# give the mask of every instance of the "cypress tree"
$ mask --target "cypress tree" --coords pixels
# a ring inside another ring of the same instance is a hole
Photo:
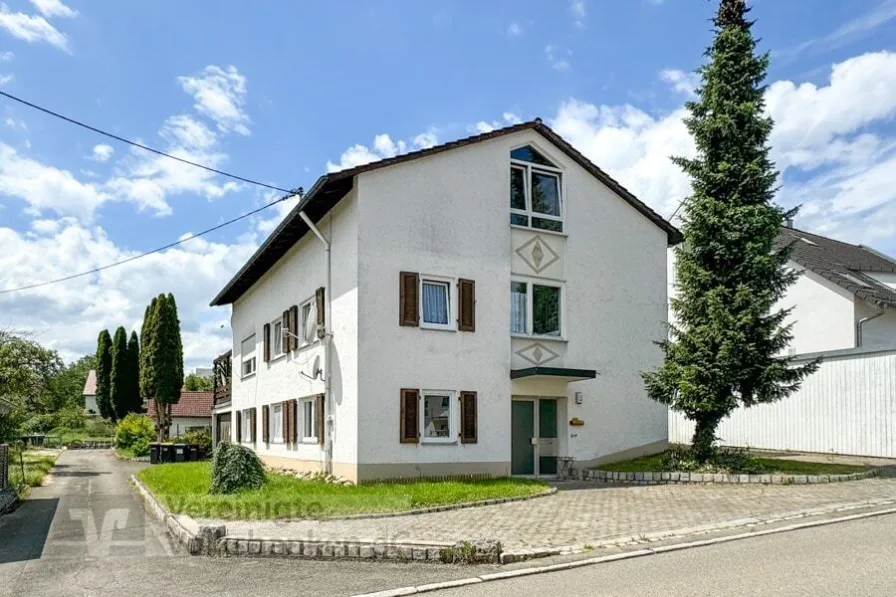
[[[783,324],[789,310],[771,311],[798,275],[786,269],[791,247],[775,244],[780,227],[796,210],[787,211],[774,204],[777,174],[769,157],[768,139],[774,123],[765,115],[764,83],[770,57],[757,54],[745,0],[721,0],[714,22],[716,35],[707,53],[708,62],[698,70],[702,81],[696,100],[687,104],[690,115],[685,122],[698,147],[696,159],[673,158],[692,180],[693,195],[685,203],[683,226],[685,242],[676,249],[677,295],[671,302],[675,324],[670,326],[670,339],[661,343],[666,362],[655,371],[643,373],[648,395],[696,422],[692,448],[697,459],[704,462],[712,458],[717,426],[736,408],[777,401],[797,390],[803,379],[817,369],[817,362],[795,367],[792,358],[781,357],[791,339],[791,326]]]
[[[111,404],[110,392],[112,360],[111,355],[111,348],[112,342],[110,334],[108,330],[104,330],[99,334],[98,341],[96,359],[96,401],[100,416],[107,419],[114,419],[114,411]]]
[[[145,402],[154,401],[156,392],[155,373],[153,359],[155,344],[153,340],[154,322],[156,314],[158,299],[154,297],[151,302],[146,308],[141,330],[141,341],[142,347],[139,358],[139,384],[141,397]]]
[[[127,333],[120,325],[117,329],[113,339],[111,350],[110,398],[111,410],[114,419],[122,419],[130,411],[131,400],[128,394],[128,384],[127,380],[128,370]]]
[[[142,402],[139,383],[140,350],[138,337],[136,331],[132,331],[130,337],[127,347],[127,363],[126,390],[129,402],[129,412],[133,412],[137,413],[142,412]]]

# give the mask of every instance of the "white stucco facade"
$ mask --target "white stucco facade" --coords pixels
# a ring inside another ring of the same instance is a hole
[[[233,352],[232,413],[324,393],[324,381],[312,379],[314,362],[320,362],[330,383],[326,426],[332,452],[332,473],[358,481],[385,477],[469,474],[510,475],[513,399],[556,399],[557,453],[587,463],[657,451],[667,444],[667,409],[647,398],[639,373],[660,365],[663,354],[653,343],[665,335],[667,233],[533,129],[522,131],[358,174],[351,190],[316,226],[331,243],[330,311],[325,315],[331,343],[329,364],[322,340],[265,363],[262,336],[264,324],[279,319],[284,310],[313,297],[316,288],[327,285],[327,256],[322,242],[308,233],[232,305]],[[555,164],[560,171],[564,229],[562,234],[509,226],[510,150],[525,145],[533,146]],[[477,393],[477,438],[474,444],[459,441],[400,443],[401,392],[403,388]],[[411,272],[449,282],[453,303],[459,278],[475,282],[475,331],[457,331],[455,303],[448,330],[399,325],[399,272]],[[510,334],[511,280],[561,287],[561,338]],[[255,449],[269,464],[318,471],[324,467],[327,444],[262,442],[261,410],[257,411]],[[257,371],[241,377],[242,341],[254,334]],[[571,382],[560,373],[571,370],[597,372],[596,378]],[[537,367],[555,371],[512,380],[511,371]]]
[[[191,429],[199,428],[210,429],[212,422],[212,417],[183,417],[173,416],[169,431],[169,437],[181,436]]]
[[[85,412],[88,414],[98,414],[99,411],[98,408],[95,395],[87,394],[84,395],[85,407]]]

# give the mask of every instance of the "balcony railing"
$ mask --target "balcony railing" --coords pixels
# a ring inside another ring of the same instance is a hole
[[[218,357],[213,362],[213,400],[215,405],[231,401],[231,380],[232,358],[232,351],[228,351]]]

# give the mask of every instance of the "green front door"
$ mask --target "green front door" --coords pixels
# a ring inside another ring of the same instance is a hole
[[[512,404],[511,471],[513,475],[535,475],[534,445],[532,440],[535,436],[535,400],[513,400]]]

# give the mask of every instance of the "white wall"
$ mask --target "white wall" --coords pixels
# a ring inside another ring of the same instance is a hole
[[[862,347],[896,347],[896,310],[885,310],[882,316],[876,317],[875,316],[882,310],[862,300],[855,300],[855,320],[856,324],[865,317],[874,317],[863,324],[862,329]]]
[[[661,364],[661,352],[651,342],[663,338],[666,312],[666,233],[532,131],[526,131],[359,176],[358,186],[361,212],[359,285],[361,290],[359,348],[361,463],[506,462],[510,461],[511,345],[509,329],[511,256],[514,248],[509,223],[509,156],[511,148],[532,142],[564,169],[566,239],[564,253],[567,333],[563,363],[565,367],[597,369],[598,380],[570,384],[566,392],[583,391],[584,405],[560,407],[566,421],[575,415],[585,420],[585,427],[570,428],[561,420],[561,447],[578,459],[591,459],[667,439],[666,408],[647,399],[639,372]],[[479,442],[474,445],[411,445],[399,443],[400,388],[404,387],[479,391]],[[398,326],[399,271],[476,280],[476,332],[445,332]]]
[[[323,393],[324,385],[321,380],[310,381],[300,373],[311,374],[316,356],[326,368],[325,375],[330,375],[334,407],[334,463],[351,463],[357,460],[357,273],[358,213],[356,196],[353,191],[317,224],[320,229],[332,242],[332,288],[326,288],[328,300],[332,300],[332,312],[327,313],[327,325],[333,330],[333,362],[326,367],[323,346],[319,341],[267,363],[263,362],[263,326],[281,317],[284,310],[314,297],[315,290],[327,283],[326,253],[321,242],[310,231],[245,294],[234,303],[232,316],[233,344],[233,375],[232,412]],[[318,444],[302,444],[295,446],[262,443],[261,409],[256,414],[256,450],[261,456],[289,457],[301,460],[324,463],[324,452]],[[256,338],[257,374],[241,379],[241,341],[253,333]],[[232,433],[236,435],[236,415],[232,420]]]
[[[794,307],[787,322],[794,321],[793,340],[790,346],[798,354],[855,347],[854,304],[853,294],[828,280],[791,262],[789,266],[804,272],[793,285],[789,288],[785,297],[775,305],[775,310]]]
[[[99,412],[95,395],[84,395],[85,405],[85,412],[96,414],[100,413]]]
[[[211,432],[212,418],[210,417],[172,417],[172,423],[169,427],[169,435],[173,437],[183,435],[189,428],[196,427],[201,427],[208,428]]]
[[[874,352],[864,349],[854,349],[825,357],[818,371],[804,381],[802,388],[795,394],[779,402],[736,411],[720,425],[718,435],[723,445],[763,449],[800,451],[896,458],[896,350]],[[670,411],[670,442],[690,443],[695,426],[679,414]]]

